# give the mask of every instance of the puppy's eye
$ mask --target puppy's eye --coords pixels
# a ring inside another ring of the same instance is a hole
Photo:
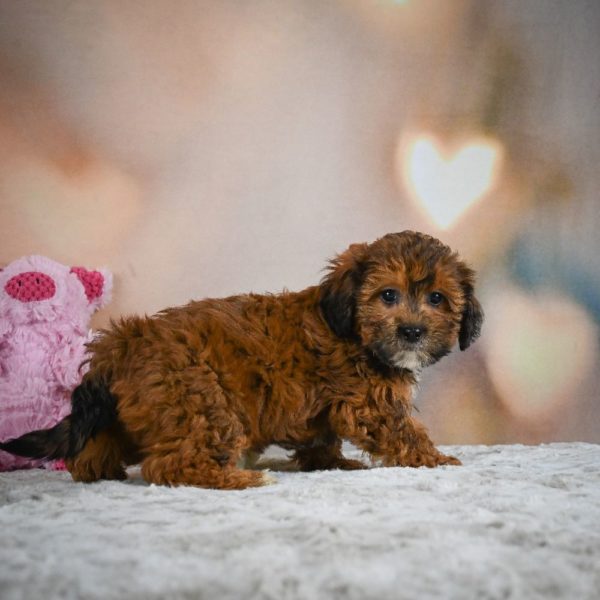
[[[384,303],[390,305],[398,303],[399,299],[399,294],[397,290],[391,289],[386,289],[381,292],[380,296]]]
[[[429,296],[429,303],[434,306],[438,306],[443,302],[444,298],[444,297],[441,293],[437,292],[432,292]]]

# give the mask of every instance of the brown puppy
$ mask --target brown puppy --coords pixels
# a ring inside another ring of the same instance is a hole
[[[66,456],[74,480],[125,479],[124,466],[141,462],[143,476],[149,483],[239,489],[270,482],[265,473],[237,467],[245,452],[259,453],[271,443],[292,450],[301,469],[362,468],[362,463],[343,458],[340,444],[345,438],[388,466],[431,466],[461,463],[437,451],[423,427],[411,417],[413,391],[421,370],[446,355],[457,341],[463,351],[479,334],[483,314],[473,294],[474,274],[449,248],[430,236],[408,231],[388,235],[370,244],[356,244],[334,259],[320,285],[299,292],[276,295],[241,295],[218,300],[204,300],[161,312],[150,318],[131,317],[114,324],[91,344],[90,370],[73,394],[73,414],[51,430],[32,433],[4,445],[5,450],[31,455]]]

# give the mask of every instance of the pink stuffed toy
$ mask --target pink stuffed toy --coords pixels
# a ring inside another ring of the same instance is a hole
[[[92,314],[109,300],[112,287],[112,275],[107,271],[89,271],[81,267],[70,268],[41,256],[31,256],[16,260],[0,271],[0,441],[11,439],[33,430],[50,428],[71,412],[70,393],[80,381],[85,369],[79,369],[86,355],[85,344],[93,337],[88,325]],[[56,469],[64,468],[62,461],[48,461],[25,459],[0,451],[0,471],[13,469],[43,466]]]

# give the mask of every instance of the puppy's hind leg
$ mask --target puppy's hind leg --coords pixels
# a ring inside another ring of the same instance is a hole
[[[150,483],[174,486],[182,485],[221,489],[241,489],[266,485],[275,482],[266,472],[242,469],[235,466],[243,453],[250,446],[242,424],[235,413],[212,372],[207,368],[190,369],[186,376],[170,387],[168,394],[176,394],[171,403],[170,427],[165,427],[157,433],[158,439],[144,449],[145,457],[142,464],[142,476]]]
[[[238,468],[236,465],[246,444],[246,439],[240,423],[234,415],[229,415],[220,426],[202,416],[190,417],[191,428],[181,437],[175,436],[154,445],[143,461],[142,466],[142,476],[147,482],[162,485],[177,486],[181,485],[220,489],[242,489],[267,485],[275,481],[266,472]]]
[[[107,429],[99,432],[96,436],[89,439],[80,453],[73,458],[65,460],[67,467],[75,481],[92,482],[102,479],[115,480],[123,480],[127,478],[123,463],[123,448],[117,425],[113,425]]]

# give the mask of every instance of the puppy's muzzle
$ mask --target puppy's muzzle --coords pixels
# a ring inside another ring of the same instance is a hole
[[[403,339],[412,344],[415,344],[421,340],[426,334],[427,330],[424,326],[416,325],[405,325],[398,327],[398,334],[401,339]]]

